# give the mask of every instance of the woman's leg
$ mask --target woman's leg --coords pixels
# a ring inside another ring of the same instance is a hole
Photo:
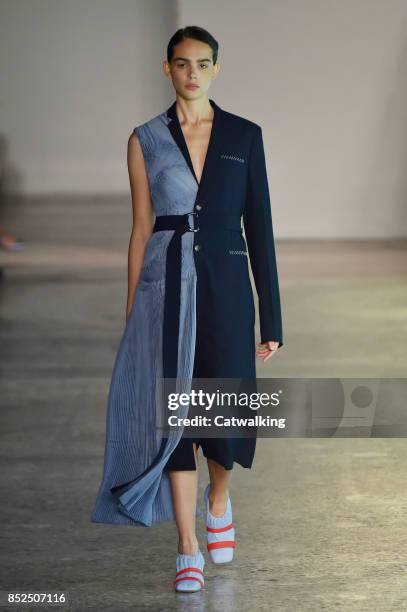
[[[223,466],[213,459],[207,458],[208,468],[210,480],[210,486],[208,498],[209,502],[209,510],[214,517],[225,514],[228,495],[228,484],[231,476],[232,470],[226,470]]]
[[[193,447],[196,466],[196,470],[168,470],[168,475],[170,480],[173,499],[175,518],[179,536],[178,547],[178,552],[184,554],[192,555],[196,554],[199,548],[199,544],[196,535],[196,514],[198,479],[198,458],[196,444],[193,442]]]

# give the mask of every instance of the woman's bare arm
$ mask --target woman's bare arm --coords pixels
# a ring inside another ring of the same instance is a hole
[[[128,291],[126,311],[126,322],[128,318],[133,304],[134,297],[143,263],[145,248],[148,240],[151,235],[154,223],[154,215],[149,186],[148,178],[141,146],[135,132],[130,135],[128,142],[127,159],[132,202],[133,218],[133,223],[128,252]]]

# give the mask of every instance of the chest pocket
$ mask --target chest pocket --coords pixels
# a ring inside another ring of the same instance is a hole
[[[233,151],[222,151],[219,156],[219,164],[222,172],[229,174],[245,176],[247,169],[247,159],[246,155],[241,153],[237,151],[231,150]]]
[[[220,154],[220,159],[223,160],[238,164],[243,165],[247,162],[246,161],[245,157],[236,153],[226,153],[226,152]]]
[[[247,155],[238,150],[230,149],[226,150],[221,150],[218,160],[218,164],[223,178],[232,182],[235,190],[243,190],[245,187],[245,183],[247,175],[248,160]],[[235,197],[233,194],[229,197]]]

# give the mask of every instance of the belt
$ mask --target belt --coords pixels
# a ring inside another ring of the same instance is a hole
[[[154,224],[153,232],[163,230],[175,230],[182,233],[189,231],[197,232],[201,229],[210,230],[224,230],[241,231],[241,216],[236,214],[220,213],[205,213],[198,221],[196,227],[194,221],[194,226],[190,226],[190,215],[196,215],[200,213],[192,212],[179,215],[167,215],[157,216]]]
[[[199,219],[197,225],[190,226],[190,216],[199,214],[191,212],[179,215],[162,215],[156,217],[153,232],[167,230],[176,230],[167,247],[165,286],[163,340],[163,378],[176,378],[178,369],[178,349],[180,314],[181,284],[182,249],[182,235],[188,231],[197,232],[201,230],[218,231],[223,230],[241,232],[241,216],[222,213],[204,213]]]

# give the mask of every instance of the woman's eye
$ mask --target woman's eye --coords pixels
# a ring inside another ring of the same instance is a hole
[[[176,65],[178,69],[179,68],[184,68],[186,64],[185,63],[181,63]],[[203,69],[207,69],[208,67],[208,65],[206,64],[200,64],[200,68]]]

